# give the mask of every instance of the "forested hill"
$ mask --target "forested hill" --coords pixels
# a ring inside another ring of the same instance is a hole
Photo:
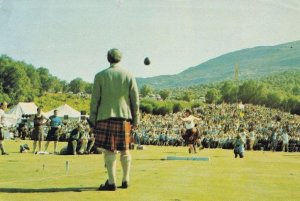
[[[183,87],[222,81],[227,80],[232,80],[234,77],[235,66],[238,65],[239,79],[254,79],[263,77],[268,75],[271,73],[281,72],[293,69],[300,69],[300,40],[288,43],[274,46],[263,46],[245,49],[229,53],[210,60],[199,65],[188,69],[178,74],[172,75],[164,75],[148,78],[138,78],[137,80],[140,87],[144,85],[150,85],[155,88],[162,88]]]
[[[47,92],[78,93],[91,93],[92,88],[92,84],[84,81],[80,78],[76,78],[69,83],[56,77],[51,74],[47,68],[43,67],[36,67],[30,64],[28,64],[22,61],[17,61],[5,55],[0,55],[0,101],[6,101],[11,104],[15,104],[19,102],[23,102],[34,101],[34,97],[40,96]]]

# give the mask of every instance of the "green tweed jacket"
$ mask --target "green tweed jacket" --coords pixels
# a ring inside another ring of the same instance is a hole
[[[108,68],[95,75],[93,90],[90,107],[90,118],[91,122],[95,125],[96,121],[109,119],[110,118],[118,118],[131,119],[134,126],[137,126],[139,122],[139,94],[137,84],[135,79],[131,73],[126,70],[121,68],[118,64],[113,64]]]

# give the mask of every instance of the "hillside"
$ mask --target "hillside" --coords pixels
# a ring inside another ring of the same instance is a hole
[[[204,84],[233,79],[234,75],[234,67],[237,63],[239,67],[239,79],[247,79],[260,78],[268,75],[271,73],[281,72],[293,69],[300,69],[300,40],[275,46],[262,46],[251,48],[241,50],[222,55],[216,58],[207,61],[197,66],[189,68],[181,73],[173,75],[164,75],[148,78],[137,78],[138,85],[142,86],[146,84],[154,87],[155,88],[162,88],[185,87],[200,84]]]

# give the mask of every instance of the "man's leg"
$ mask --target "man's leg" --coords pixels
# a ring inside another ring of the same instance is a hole
[[[87,152],[90,153],[92,148],[93,148],[95,141],[95,140],[93,137],[91,140],[90,138],[88,145]]]
[[[57,147],[58,141],[54,141],[54,154],[57,153]]]
[[[75,155],[78,153],[76,152],[77,146],[77,140],[74,140],[70,143],[72,143],[72,154]]]
[[[37,142],[38,141],[34,140],[33,145],[33,149],[32,153],[35,153]]]
[[[42,151],[42,141],[40,140],[38,141],[39,151]]]
[[[7,155],[7,154],[4,149],[3,140],[0,140],[0,149],[2,153],[2,155]]]
[[[188,147],[189,145],[189,153],[192,153],[194,149],[193,144],[189,144]]]
[[[104,153],[104,159],[105,165],[107,169],[108,173],[108,183],[111,184],[116,184],[116,153],[109,151],[106,150]]]
[[[239,155],[240,158],[243,158],[244,156],[243,152],[240,152]]]
[[[47,151],[50,141],[47,141],[45,145],[45,153]]]
[[[122,151],[120,157],[120,159],[122,167],[123,172],[122,185],[123,188],[127,188],[129,183],[130,177],[131,160],[131,155],[129,151],[129,150],[125,151]]]
[[[88,141],[89,140],[86,139],[82,140],[81,145],[78,152],[81,154],[84,154],[86,152],[87,148]]]

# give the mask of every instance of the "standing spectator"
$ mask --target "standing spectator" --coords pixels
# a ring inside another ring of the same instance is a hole
[[[271,135],[271,149],[274,153],[275,152],[277,147],[277,144],[278,140],[277,142],[278,128],[276,127],[274,128],[273,129]]]
[[[234,150],[235,158],[237,158],[238,154],[240,158],[243,158],[244,156],[244,146],[245,142],[241,136],[239,132],[234,140],[233,145],[234,143]]]
[[[34,127],[32,133],[33,146],[33,153],[35,153],[37,143],[38,141],[38,147],[39,153],[42,149],[42,142],[44,139],[44,127],[43,129],[44,121],[48,119],[47,118],[43,116],[41,112],[41,108],[39,106],[37,109],[37,114],[35,114],[32,118],[34,123]]]
[[[256,135],[253,127],[251,127],[249,131],[250,146],[250,150],[253,150],[254,143],[256,138]]]
[[[288,152],[289,140],[289,136],[286,129],[284,127],[282,135],[282,144],[283,142],[282,147],[282,151]]]
[[[131,122],[134,128],[139,124],[139,93],[136,81],[132,74],[120,67],[119,62],[121,61],[122,53],[117,49],[112,49],[108,51],[107,58],[110,64],[110,67],[102,71],[95,76],[90,108],[90,119],[95,128],[94,127],[95,139],[95,145],[104,149],[104,159],[108,174],[108,180],[98,188],[101,190],[108,190],[112,191],[116,190],[116,159],[117,151],[121,152],[120,159],[123,171],[122,188],[127,188],[129,183],[129,177],[131,162],[131,156],[129,150]]]
[[[3,155],[7,155],[9,154],[5,152],[4,145],[4,128],[6,127],[5,112],[6,108],[7,110],[7,103],[5,102],[1,103],[0,104],[0,146],[1,154]]]
[[[242,126],[240,130],[240,136],[242,139],[244,143],[244,148],[246,148],[246,144],[248,135],[247,136],[246,129]]]
[[[57,110],[54,110],[54,115],[53,115],[49,117],[50,125],[50,129],[47,135],[46,140],[47,141],[45,145],[45,152],[46,152],[50,142],[53,141],[54,141],[54,154],[58,153],[57,150],[57,144],[59,139],[59,135],[58,134],[61,127],[62,122],[61,118],[57,116],[58,112]]]

